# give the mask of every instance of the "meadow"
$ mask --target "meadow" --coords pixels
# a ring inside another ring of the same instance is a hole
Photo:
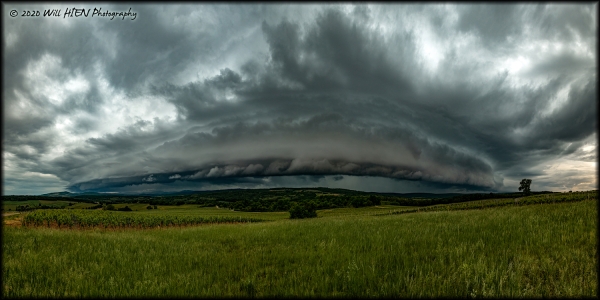
[[[82,230],[39,227],[3,227],[3,297],[184,297],[191,296],[214,297],[262,297],[271,296],[330,297],[590,297],[597,296],[597,192],[591,200],[585,195],[573,201],[558,201],[538,196],[522,197],[517,204],[492,205],[506,200],[485,200],[469,208],[457,208],[460,203],[447,205],[446,209],[397,213],[412,207],[381,206],[319,210],[317,219],[288,220],[289,214],[282,212],[242,212],[212,207],[183,206],[161,207],[157,210],[111,213],[141,216],[195,216],[207,218],[220,216],[258,218],[266,221],[254,223],[206,224],[198,226],[135,230],[107,230],[96,228]]]

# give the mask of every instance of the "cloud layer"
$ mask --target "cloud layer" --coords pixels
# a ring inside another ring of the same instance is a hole
[[[4,18],[4,127],[3,148],[4,194],[33,194],[68,189],[72,191],[134,191],[286,186],[328,186],[377,191],[516,191],[521,178],[533,178],[534,190],[596,189],[597,4],[569,5],[130,5],[102,5],[110,11],[136,11],[136,20],[88,18]],[[58,5],[4,5],[4,10],[63,8]]]

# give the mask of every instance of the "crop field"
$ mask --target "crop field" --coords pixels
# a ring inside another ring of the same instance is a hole
[[[74,228],[92,228],[96,227],[117,229],[115,228],[137,228],[142,229],[173,226],[187,226],[203,224],[207,224],[245,222],[249,223],[263,221],[260,219],[245,217],[223,216],[201,217],[203,216],[182,216],[161,214],[157,215],[128,214],[123,212],[105,211],[71,210],[38,210],[27,214],[23,219],[23,226],[55,226],[59,228],[63,227]]]
[[[69,225],[49,228],[46,223],[36,226],[3,226],[3,297],[272,297],[280,296],[323,297],[595,297],[597,293],[597,193],[580,193],[552,199],[541,195],[521,198],[516,205],[512,199],[494,199],[475,202],[469,208],[462,203],[432,206],[409,213],[393,213],[416,207],[380,206],[319,210],[317,219],[291,220],[286,212],[240,212],[222,208],[185,205],[127,212],[92,210],[40,210],[20,214],[24,223],[63,214],[79,221],[87,217],[130,218],[140,222],[165,219],[256,218],[265,222],[231,223],[135,230],[107,230],[97,226],[86,230],[69,229]]]

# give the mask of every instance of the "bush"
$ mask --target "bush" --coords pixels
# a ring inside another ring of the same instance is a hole
[[[116,210],[114,206],[115,205],[109,204],[103,209],[107,210],[111,210],[112,211]]]
[[[34,210],[34,208],[29,206],[28,204],[22,206],[20,205],[16,207],[16,211],[27,211]]]
[[[311,218],[317,217],[316,209],[314,203],[311,202],[307,204],[299,204],[295,202],[292,204],[290,210],[289,209],[290,215],[290,219],[294,219]]]
[[[90,210],[101,208],[103,207],[102,204],[99,204],[97,205],[85,208],[86,209],[92,209]],[[71,207],[70,209],[72,209]]]
[[[127,206],[126,206],[122,208],[117,209],[119,210],[117,211],[132,211],[132,209]]]
[[[149,210],[154,208],[153,207],[149,205],[145,208],[147,209]]]

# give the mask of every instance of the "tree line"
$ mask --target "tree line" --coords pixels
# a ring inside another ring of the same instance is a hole
[[[364,207],[384,204],[404,206],[424,206],[455,203],[498,198],[514,198],[521,197],[524,193],[490,193],[464,194],[446,198],[430,198],[422,199],[346,190],[318,188],[319,189],[278,189],[214,191],[183,195],[142,196],[138,195],[92,195],[61,197],[35,196],[6,196],[4,201],[35,200],[61,200],[91,203],[98,204],[88,209],[94,209],[116,204],[123,204],[144,203],[154,208],[159,205],[164,206],[191,204],[203,207],[212,207],[217,206],[239,211],[256,212],[266,212],[289,211],[296,204],[306,208],[324,209],[350,207]],[[528,192],[532,194],[542,194],[551,192]]]

